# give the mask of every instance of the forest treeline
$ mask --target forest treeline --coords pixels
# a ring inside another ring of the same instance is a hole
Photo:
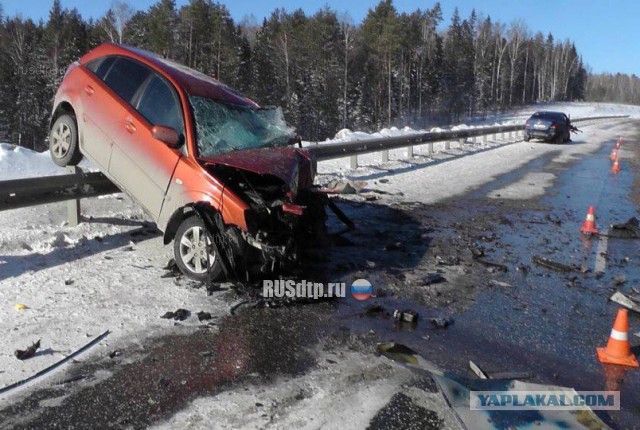
[[[46,21],[3,16],[0,7],[0,140],[37,148],[43,147],[54,93],[68,65],[90,49],[105,41],[124,43],[156,52],[213,76],[263,105],[281,105],[288,120],[305,139],[326,139],[344,127],[368,130],[390,125],[422,127],[430,124],[453,122],[467,116],[540,101],[596,99],[621,102],[629,97],[628,85],[634,86],[637,99],[637,78],[600,75],[591,82],[583,61],[573,42],[556,40],[551,34],[532,33],[521,20],[508,25],[474,13],[462,18],[456,10],[449,22],[444,22],[440,4],[410,13],[398,13],[391,0],[383,0],[372,8],[361,23],[354,23],[350,17],[325,7],[312,15],[302,12],[277,9],[260,24],[250,17],[235,23],[225,5],[208,0],[192,0],[177,8],[175,0],[160,0],[146,10],[137,11],[127,2],[115,1],[106,15],[99,19],[84,19],[76,9],[64,9],[59,0],[54,0]]]

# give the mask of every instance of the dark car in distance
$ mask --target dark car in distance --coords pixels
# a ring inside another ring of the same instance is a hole
[[[547,111],[540,111],[533,114],[525,123],[525,129],[524,140],[528,141],[535,138],[556,143],[564,143],[571,141],[570,133],[573,128],[569,117],[565,114],[561,112]]]

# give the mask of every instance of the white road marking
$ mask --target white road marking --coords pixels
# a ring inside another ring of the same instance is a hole
[[[606,268],[606,260],[605,256],[607,251],[608,243],[608,238],[606,235],[607,231],[603,231],[604,234],[600,236],[596,252],[595,271],[597,273],[604,273]]]

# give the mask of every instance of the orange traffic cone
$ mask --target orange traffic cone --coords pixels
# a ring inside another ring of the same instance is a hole
[[[589,206],[587,215],[582,228],[580,229],[581,233],[586,234],[598,234],[598,230],[595,223],[595,210],[593,206]]]
[[[617,149],[613,149],[610,157],[612,161],[616,161],[614,160],[618,157],[618,153]]]
[[[619,160],[616,154],[616,157],[614,161],[614,163],[611,170],[612,170],[613,173],[618,173],[621,169],[619,164]]]
[[[623,139],[622,139],[621,135],[618,139],[616,146],[616,149],[620,149],[621,144]]]
[[[636,358],[631,351],[628,339],[628,309],[620,308],[617,314],[608,342],[606,348],[597,347],[597,353],[599,361],[606,364],[615,364],[633,367],[638,367],[640,366]]]

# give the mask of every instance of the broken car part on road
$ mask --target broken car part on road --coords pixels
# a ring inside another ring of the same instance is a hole
[[[587,429],[606,429],[610,428],[589,408],[578,410],[545,410],[532,408],[528,410],[475,410],[471,408],[470,395],[472,391],[483,391],[516,392],[520,391],[535,392],[555,392],[559,391],[577,394],[572,388],[531,383],[518,380],[500,379],[489,379],[487,374],[478,369],[487,379],[471,379],[443,372],[435,365],[426,360],[413,350],[401,344],[393,343],[377,344],[377,351],[382,355],[398,364],[422,375],[427,374],[431,376],[449,405],[467,429],[494,430],[497,422],[501,428],[520,429],[526,429],[538,426],[542,428],[556,428],[559,422],[564,428]]]
[[[107,330],[79,349],[62,359],[48,367],[27,378],[4,387],[0,389],[0,396],[11,391],[16,388],[23,386],[41,377],[58,368],[69,361],[77,357],[89,349],[97,344],[110,334],[110,330]]]
[[[17,350],[15,351],[15,355],[18,360],[25,360],[30,358],[34,356],[36,352],[40,347],[40,340],[38,340],[38,341],[34,343],[25,350]]]

